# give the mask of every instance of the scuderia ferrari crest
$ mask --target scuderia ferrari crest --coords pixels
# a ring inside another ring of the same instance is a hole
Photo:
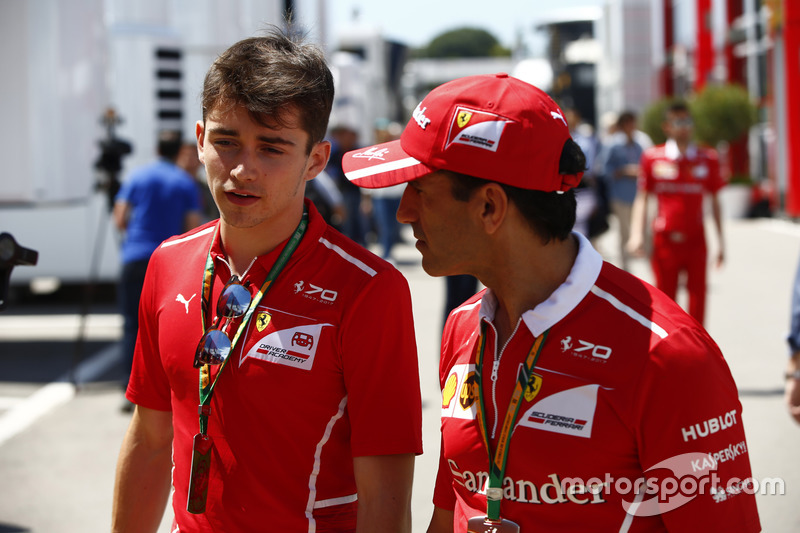
[[[265,328],[269,325],[271,319],[271,315],[267,311],[263,311],[257,314],[256,321],[256,327],[259,332],[263,332]]]
[[[543,379],[541,375],[534,373],[532,373],[527,386],[524,392],[524,399],[529,402],[533,400],[537,396],[541,389]]]
[[[497,151],[505,126],[512,121],[498,115],[481,111],[474,110],[459,106],[455,111],[455,115],[452,120],[448,136],[446,148],[454,144],[462,144],[495,152]]]
[[[457,116],[457,123],[458,127],[462,128],[466,126],[472,116],[472,113],[468,111],[460,111]]]

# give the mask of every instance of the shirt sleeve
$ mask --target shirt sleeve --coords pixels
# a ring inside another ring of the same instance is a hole
[[[644,151],[640,160],[640,169],[637,184],[638,190],[649,192],[652,192],[652,171],[653,159],[650,148]]]
[[[130,203],[133,191],[133,187],[134,181],[131,177],[122,182],[120,188],[115,197],[115,201],[122,201]]]
[[[443,443],[440,447],[439,458],[439,465],[435,485],[433,497],[433,504],[437,507],[451,511],[455,509],[456,500],[453,485],[452,474],[445,458],[444,454]]]
[[[342,327],[343,369],[348,398],[347,407],[351,424],[351,447],[354,456],[364,456],[409,453],[422,454],[422,420],[418,362],[410,293],[406,280],[396,269],[380,271],[360,293]]]
[[[158,343],[158,313],[155,307],[156,276],[153,267],[158,255],[157,250],[152,257],[145,278],[140,301],[139,316],[139,327],[130,379],[126,393],[126,397],[132,402],[147,408],[163,411],[171,411],[171,395],[169,383],[163,364]]]
[[[709,171],[709,174],[706,183],[707,190],[711,193],[715,193],[724,187],[726,184],[721,175],[720,168],[719,159],[716,151],[711,149],[706,149],[705,155]]]
[[[714,342],[699,328],[684,327],[673,332],[658,344],[651,355],[639,389],[639,423],[636,434],[640,451],[640,461],[646,478],[657,480],[658,493],[643,496],[642,511],[652,507],[660,514],[669,531],[729,531],[756,532],[760,529],[753,488],[750,462],[737,389],[726,363]],[[676,483],[680,483],[678,492],[672,491]]]

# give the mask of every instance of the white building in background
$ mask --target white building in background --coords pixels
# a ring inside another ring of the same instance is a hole
[[[653,54],[659,50],[653,43],[662,38],[662,25],[654,24],[652,0],[608,0],[603,8],[602,16],[595,25],[597,39],[603,48],[597,63],[596,78],[597,88],[596,99],[597,115],[599,120],[626,110],[632,110],[638,113],[642,111],[658,97],[657,74]]]
[[[201,117],[200,93],[204,74],[217,55],[235,42],[264,30],[268,23],[281,25],[286,0],[70,0],[35,0],[0,3],[0,69],[4,74],[0,89],[0,116],[15,127],[0,131],[0,156],[4,167],[0,179],[0,232],[10,232],[21,245],[40,252],[37,266],[14,269],[11,284],[24,284],[34,278],[55,278],[65,283],[79,283],[91,280],[116,281],[119,271],[117,236],[109,219],[107,194],[96,189],[98,177],[93,168],[100,154],[99,142],[107,133],[100,120],[109,107],[123,120],[114,130],[117,136],[133,145],[133,153],[123,158],[122,178],[133,168],[154,159],[158,130],[180,128],[185,138],[193,138],[195,121]],[[319,13],[297,13],[299,20],[318,20]]]

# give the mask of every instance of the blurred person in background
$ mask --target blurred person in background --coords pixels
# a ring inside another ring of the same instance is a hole
[[[618,117],[615,134],[611,138],[604,157],[605,177],[607,181],[611,211],[617,219],[619,239],[620,266],[627,271],[630,267],[630,254],[627,248],[630,232],[632,206],[637,193],[637,182],[640,167],[639,163],[644,149],[650,147],[652,143],[644,145],[637,134],[637,119],[635,113],[631,111],[625,111]]]
[[[122,269],[119,286],[119,300],[124,322],[122,343],[123,379],[122,387],[127,387],[132,365],[138,328],[138,314],[140,298],[147,268],[151,254],[166,239],[202,224],[200,193],[195,178],[177,164],[182,145],[180,132],[164,130],[160,133],[157,146],[158,160],[134,170],[124,182],[116,196],[113,212],[113,219],[117,228],[123,235],[121,254]],[[129,413],[133,410],[133,404],[123,399],[122,410]]]
[[[306,188],[305,195],[313,203],[327,223],[336,229],[341,231],[343,221],[346,219],[347,211],[342,194],[339,187],[326,171],[322,171],[312,180],[311,180]]]
[[[219,212],[214,203],[213,198],[207,184],[203,166],[199,159],[195,142],[184,142],[181,147],[176,160],[176,164],[187,172],[196,182],[200,197],[202,218],[202,222],[204,223],[219,217]]]
[[[789,350],[789,357],[786,374],[785,399],[790,414],[796,422],[800,425],[800,262],[799,260],[791,292],[790,315],[790,329],[787,339]]]
[[[338,186],[344,199],[346,215],[341,224],[341,232],[361,246],[366,246],[369,227],[364,205],[362,205],[362,193],[360,189],[349,182],[343,174],[341,161],[345,152],[355,149],[358,145],[358,133],[354,126],[343,123],[333,124],[330,130],[331,155],[325,170]]]
[[[592,126],[584,122],[578,110],[568,106],[564,111],[564,117],[570,128],[570,133],[573,139],[584,153],[586,160],[586,168],[581,181],[575,191],[577,202],[577,208],[575,230],[592,240],[608,230],[604,185],[600,176],[602,169],[597,167],[598,157],[601,151],[601,146]]]
[[[369,197],[377,233],[377,239],[381,249],[381,257],[389,262],[393,261],[392,252],[394,245],[400,241],[400,224],[397,220],[396,215],[405,186],[399,184],[398,186],[368,191],[365,195]],[[396,122],[382,120],[378,122],[375,133],[377,144],[397,139],[402,131],[402,125]]]
[[[688,313],[700,323],[704,325],[706,301],[707,253],[704,224],[704,196],[709,196],[713,222],[716,230],[718,249],[714,263],[718,268],[724,263],[724,246],[722,216],[718,192],[725,184],[720,174],[718,157],[715,149],[696,146],[692,140],[694,123],[687,104],[683,102],[675,102],[667,108],[662,126],[667,138],[667,143],[644,150],[640,163],[640,176],[631,216],[631,234],[628,246],[630,253],[641,257],[645,255],[645,235],[648,217],[647,208],[651,196],[655,196],[658,205],[652,228],[653,232],[651,262],[656,286],[671,298],[676,299],[680,276],[685,274],[685,284],[688,294]]]

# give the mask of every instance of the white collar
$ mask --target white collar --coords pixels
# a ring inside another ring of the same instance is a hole
[[[603,263],[602,257],[592,246],[586,237],[579,233],[573,232],[579,243],[578,254],[567,279],[546,300],[522,314],[522,319],[533,335],[538,336],[561,320],[579,304],[590,291],[599,276]],[[491,289],[487,289],[481,301],[480,318],[489,321],[493,319],[496,313],[498,302]]]
[[[664,153],[665,157],[671,160],[678,160],[681,156],[677,143],[673,139],[669,139],[665,142]],[[693,143],[690,143],[684,155],[687,159],[691,160],[696,157],[697,149]]]

